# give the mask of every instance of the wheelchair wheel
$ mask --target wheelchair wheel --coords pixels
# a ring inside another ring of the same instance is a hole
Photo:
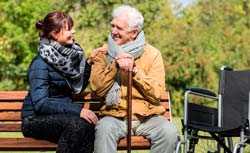
[[[222,140],[228,148],[229,148],[232,153],[233,151],[233,142],[232,137],[228,137],[224,138],[221,138],[221,142]],[[230,153],[226,151],[220,144],[216,142],[217,149],[213,152],[209,151],[206,153]]]

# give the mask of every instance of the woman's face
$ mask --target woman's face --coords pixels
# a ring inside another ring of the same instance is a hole
[[[58,32],[53,32],[52,35],[55,40],[56,41],[62,45],[66,45],[73,44],[74,40],[74,39],[73,35],[75,31],[71,28],[69,28],[68,24],[64,24],[66,25]]]

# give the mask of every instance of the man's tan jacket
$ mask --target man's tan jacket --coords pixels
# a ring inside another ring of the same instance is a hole
[[[161,54],[159,50],[148,44],[144,45],[144,52],[142,56],[135,60],[135,64],[138,70],[136,74],[133,76],[132,99],[132,110],[133,116],[141,117],[148,116],[156,114],[163,114],[166,110],[160,105],[159,101],[160,97],[165,90],[165,74],[163,62]],[[92,66],[90,81],[91,87],[96,93],[99,97],[105,97],[106,94],[113,85],[116,73],[120,73],[121,81],[120,100],[117,106],[108,107],[104,105],[101,109],[101,114],[115,117],[124,118],[126,115],[127,99],[126,101],[127,91],[127,74],[119,70],[118,65],[114,62],[110,64],[109,63],[104,53],[98,53],[96,57]]]

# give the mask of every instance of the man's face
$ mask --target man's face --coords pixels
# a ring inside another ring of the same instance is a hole
[[[132,41],[134,40],[136,36],[135,32],[136,32],[135,30],[131,30],[128,25],[127,18],[126,16],[123,16],[114,18],[113,19],[111,22],[111,35],[113,39],[116,43],[117,45],[121,45],[125,44],[130,41]]]

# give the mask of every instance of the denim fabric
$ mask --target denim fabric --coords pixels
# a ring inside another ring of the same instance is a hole
[[[23,135],[27,137],[32,137],[38,139],[47,140],[58,144],[56,152],[59,153],[92,153],[94,144],[94,125],[88,123],[84,120],[79,117],[68,115],[51,115],[45,116],[30,116],[25,118],[22,123],[22,127]]]

